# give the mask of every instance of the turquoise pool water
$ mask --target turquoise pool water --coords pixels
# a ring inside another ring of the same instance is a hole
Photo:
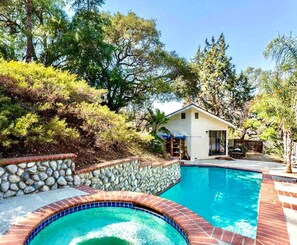
[[[101,207],[99,208],[93,208],[80,211],[67,215],[55,221],[44,229],[32,240],[30,244],[35,245],[53,244],[88,245],[93,245],[97,244],[104,245],[110,244],[123,245],[155,245],[174,244],[186,245],[186,242],[177,230],[163,220],[150,214],[135,209],[116,207]]]
[[[211,167],[181,167],[182,181],[162,194],[161,197],[174,201],[192,210],[207,220],[213,225],[248,237],[255,238],[258,219],[258,203],[260,187],[262,175],[259,173]]]

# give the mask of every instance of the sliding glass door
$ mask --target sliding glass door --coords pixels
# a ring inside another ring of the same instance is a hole
[[[209,131],[209,156],[218,155],[226,155],[226,131]]]

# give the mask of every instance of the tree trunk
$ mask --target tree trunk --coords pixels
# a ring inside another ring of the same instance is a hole
[[[287,134],[287,148],[286,165],[286,173],[292,173],[292,163],[291,165],[292,159],[292,147],[293,143],[292,145],[291,133],[289,132],[285,133]]]
[[[247,132],[247,128],[244,128],[240,139],[243,140],[244,140],[245,136]]]
[[[25,4],[26,6],[26,21],[27,29],[26,27],[27,35],[27,43],[26,52],[26,56],[25,58],[26,62],[31,62],[33,57],[33,47],[32,22],[32,0],[26,0]]]
[[[282,129],[283,144],[284,147],[283,158],[285,162],[287,158],[287,133],[285,129]]]
[[[87,9],[89,13],[91,11],[90,6],[90,0],[87,0]]]

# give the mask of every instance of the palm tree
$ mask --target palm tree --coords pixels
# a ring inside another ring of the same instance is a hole
[[[149,143],[151,150],[157,153],[164,153],[164,148],[162,136],[161,138],[158,134],[159,133],[163,133],[170,134],[170,131],[164,126],[168,121],[169,120],[166,116],[164,112],[162,112],[158,109],[157,108],[154,112],[153,110],[148,108],[148,112],[142,120],[146,121],[145,127],[150,129],[150,135],[154,137],[153,138]]]
[[[264,52],[264,56],[267,58],[269,57],[276,61],[276,64],[288,69],[296,68],[297,64],[297,38],[293,36],[291,34],[288,36],[284,36],[286,35],[280,36],[280,35],[275,38],[271,41],[269,43],[266,48]]]
[[[279,36],[273,39],[267,46],[265,50],[264,55],[266,58],[270,57],[275,60],[277,65],[284,71],[289,71],[289,77],[280,79],[281,78],[275,79],[282,82],[275,82],[270,84],[270,88],[274,92],[268,96],[267,101],[274,100],[275,105],[274,108],[276,114],[282,127],[283,138],[284,142],[284,154],[287,163],[286,172],[292,173],[291,165],[292,145],[292,137],[296,134],[297,114],[297,98],[296,94],[297,88],[296,80],[297,60],[297,38],[291,35],[287,36]]]
[[[166,116],[164,112],[162,112],[158,109],[157,108],[154,112],[153,110],[148,108],[148,112],[144,118],[142,119],[146,121],[145,127],[150,128],[150,134],[156,138],[159,138],[158,133],[170,133],[168,129],[164,126],[168,121],[169,120]]]
[[[296,94],[297,88],[292,76],[288,78],[282,78],[278,73],[276,75],[263,82],[264,93],[260,94],[255,101],[254,109],[257,111],[260,118],[265,121],[266,124],[270,125],[274,125],[274,127],[278,128],[283,139],[284,152],[284,156],[286,165],[286,173],[292,173],[292,157],[293,139],[296,138],[297,132],[297,124],[295,107],[296,105]]]

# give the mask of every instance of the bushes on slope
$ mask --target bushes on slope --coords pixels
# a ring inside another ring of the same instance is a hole
[[[134,141],[139,137],[135,131],[130,128],[123,116],[113,113],[105,106],[100,106],[100,102],[104,93],[104,90],[99,90],[89,87],[85,81],[78,80],[76,76],[50,67],[48,68],[38,64],[29,64],[18,62],[7,62],[0,59],[0,149],[4,154],[10,151],[13,146],[31,147],[45,144],[60,145],[66,142],[70,145],[78,145],[81,147],[87,147],[91,146],[100,148],[102,145],[115,144],[121,144],[121,147],[125,148],[129,142]]]

